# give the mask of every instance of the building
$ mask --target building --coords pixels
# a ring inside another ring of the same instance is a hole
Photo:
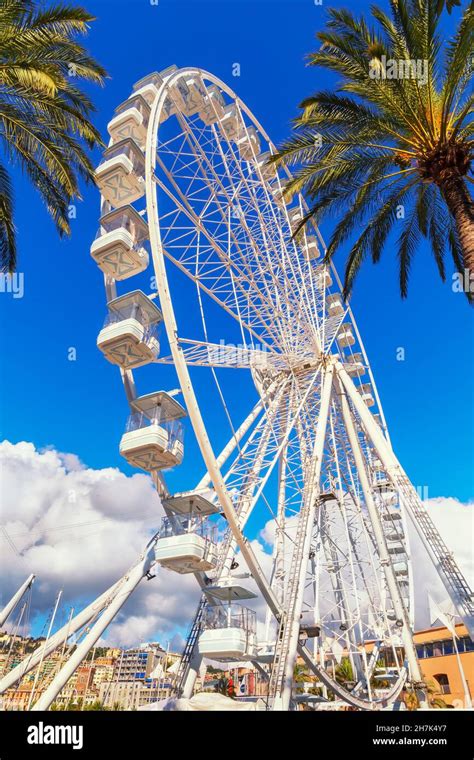
[[[106,651],[106,655],[104,655],[108,658],[117,659],[121,654],[122,650],[119,648],[108,648]]]
[[[422,672],[425,679],[434,683],[441,698],[449,705],[456,708],[465,707],[465,698],[461,675],[452,636],[449,630],[445,626],[418,631],[413,635]],[[474,643],[470,638],[464,625],[460,623],[455,626],[457,636],[456,642],[462,667],[471,699],[474,703]]]
[[[113,679],[115,662],[113,658],[98,658],[94,662],[95,669],[93,677],[93,686],[98,691],[101,683],[110,681]]]
[[[21,683],[17,689],[10,689],[6,691],[2,698],[2,709],[10,711],[27,711],[30,700],[32,689],[32,684]],[[41,696],[43,689],[36,688],[34,697],[35,701]]]
[[[76,683],[76,692],[79,697],[83,697],[90,689],[92,687],[95,671],[95,667],[91,665],[83,665],[78,667],[76,672],[77,676]]]
[[[166,656],[165,650],[161,648],[159,644],[149,644],[138,648],[123,650],[115,662],[113,680],[122,682],[135,681],[143,681],[151,676],[152,673],[159,664],[164,664]]]
[[[165,651],[158,643],[152,642],[133,649],[125,650],[117,648],[101,649],[101,654],[95,658],[95,648],[92,658],[82,663],[68,681],[55,700],[56,706],[75,706],[83,709],[96,702],[104,700],[105,706],[111,708],[118,702],[122,709],[134,709],[142,705],[170,696],[171,692],[171,675],[164,675],[168,667],[181,658],[179,654]],[[0,709],[15,710],[27,710],[35,680],[34,702],[39,698],[66,660],[60,651],[55,651],[43,661],[40,674],[34,669],[26,674],[16,686],[7,690],[0,700]],[[21,662],[25,652],[7,652],[0,655],[0,674],[7,672]],[[39,640],[21,639],[20,636],[17,640],[17,649],[24,649],[24,643],[36,645]]]
[[[116,681],[109,683],[101,683],[99,690],[99,700],[105,709],[136,710],[143,706],[169,697],[171,693],[171,683],[163,682],[162,679],[153,679],[149,678],[142,681],[138,680],[130,681]]]
[[[444,626],[415,631],[414,640],[422,674],[429,687],[431,700],[442,699],[448,707],[460,709],[466,707],[464,690],[459,665],[451,632]],[[221,676],[231,681],[237,697],[265,697],[268,693],[268,679],[260,672],[252,668],[236,667],[215,675],[214,671],[207,673],[204,688],[210,690],[216,687]],[[457,636],[456,643],[459,653],[459,658],[473,705],[474,703],[474,643],[470,638],[466,628],[461,622],[455,626]],[[295,684],[295,689],[307,691],[318,686],[317,681],[306,670],[305,682]],[[395,663],[392,648],[380,652],[379,660],[383,660],[386,667],[393,667]],[[398,662],[404,662],[404,649],[397,645],[396,650]],[[373,642],[366,642],[367,652],[372,652]],[[303,661],[298,659],[297,665],[305,668]],[[333,657],[334,669],[338,663]],[[321,684],[322,694],[326,689]],[[262,666],[266,671],[269,666]]]

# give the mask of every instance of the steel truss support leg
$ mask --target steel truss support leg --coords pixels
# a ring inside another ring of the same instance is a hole
[[[99,619],[93,626],[82,642],[71,656],[65,665],[55,677],[49,686],[32,708],[32,711],[40,711],[47,710],[85,657],[95,644],[145,575],[147,574],[154,560],[153,550],[148,550],[142,560],[129,573],[120,589],[115,596],[110,604],[104,611]]]
[[[409,515],[414,526],[459,615],[468,629],[470,635],[474,640],[474,597],[473,592],[448,549],[388,443],[357,390],[354,384],[340,362],[336,363],[336,370],[369,438],[372,442],[394,488],[398,493],[403,506]]]
[[[8,673],[4,677],[0,682],[0,694],[2,694],[16,682],[33,669],[40,661],[42,657],[46,657],[65,642],[71,635],[85,626],[103,609],[109,599],[117,592],[119,585],[122,581],[120,580],[112,586],[93,602],[89,605],[59,630],[44,644],[33,652],[31,656],[27,658]]]
[[[14,610],[25,593],[29,589],[33,583],[35,578],[35,574],[31,574],[26,580],[19,588],[10,600],[0,612],[0,629],[3,625],[7,619]]]
[[[321,469],[332,388],[333,366],[322,371],[321,382],[322,389],[319,415],[316,427],[314,449],[312,453],[308,492],[305,496],[308,506],[306,514],[302,513],[300,519],[305,521],[304,540],[301,549],[301,555],[296,563],[299,575],[294,579],[295,585],[294,589],[288,591],[287,603],[288,607],[288,616],[282,632],[282,641],[277,643],[277,649],[280,642],[279,664],[275,663],[273,667],[283,666],[281,683],[279,676],[276,685],[273,706],[273,710],[288,710],[292,695],[294,666],[296,660],[300,626],[300,620],[304,597],[307,567],[310,551],[313,532],[312,528],[315,520],[319,494]],[[295,598],[291,599],[290,593],[294,593]],[[295,546],[295,552],[299,547]]]
[[[262,435],[258,445],[253,465],[247,474],[247,483],[243,489],[243,494],[238,512],[239,528],[243,530],[246,522],[252,512],[261,492],[263,484],[273,469],[272,465],[255,495],[257,484],[256,479],[261,467],[270,441],[271,429],[270,423],[277,411],[282,391],[272,401],[266,417],[261,421],[262,429]],[[198,642],[196,638],[190,657],[189,663],[186,667],[185,675],[181,695],[188,698],[192,697],[195,684],[203,659],[198,650]],[[230,534],[227,549],[217,576],[219,578],[229,573],[237,546],[236,538]],[[259,405],[256,406],[239,430],[247,430],[256,415],[255,411]],[[217,461],[222,460],[223,455],[228,449],[228,445]],[[201,482],[205,482],[206,475]]]
[[[193,651],[186,676],[181,697],[190,699],[193,695],[196,680],[199,674],[203,659],[202,655],[199,653],[197,644],[195,645]]]
[[[357,681],[364,679],[365,674],[361,655],[357,653],[357,643],[355,637],[354,626],[350,606],[347,597],[343,576],[341,572],[341,562],[337,551],[331,538],[329,526],[329,518],[327,514],[327,503],[322,508],[321,540],[326,557],[328,562],[332,564],[333,569],[330,574],[330,578],[337,609],[341,620],[341,624],[346,626],[346,632],[345,637],[349,660]]]
[[[352,451],[370,520],[372,525],[373,533],[381,563],[397,618],[401,624],[401,634],[412,679],[419,684],[423,681],[410,628],[406,609],[398,586],[388,550],[380,517],[374,500],[354,422],[345,390],[337,379],[335,382],[345,426]],[[426,696],[423,690],[418,689],[418,696],[421,704],[426,704]]]

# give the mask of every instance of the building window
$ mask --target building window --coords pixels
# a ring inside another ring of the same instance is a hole
[[[450,688],[449,681],[447,674],[435,674],[434,677],[439,685],[440,692],[443,694],[450,694],[451,692]]]
[[[447,640],[443,642],[443,647],[444,655],[449,655],[453,654],[454,650],[453,643],[452,641]]]

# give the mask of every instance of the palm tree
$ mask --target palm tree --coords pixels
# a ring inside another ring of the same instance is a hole
[[[94,18],[81,8],[60,4],[45,9],[41,3],[30,0],[0,0],[0,135],[3,154],[0,160],[0,264],[2,271],[13,272],[16,264],[16,240],[13,216],[13,195],[11,178],[6,168],[8,164],[20,168],[39,192],[60,235],[71,234],[68,215],[71,199],[80,198],[79,180],[93,181],[94,170],[84,148],[84,142],[90,148],[102,144],[100,135],[88,119],[95,108],[90,99],[78,86],[81,81],[102,84],[106,72],[86,51],[76,38],[87,33],[89,22]]]
[[[474,11],[470,5],[463,13],[455,34],[447,43],[440,38],[440,21],[444,8],[444,0],[390,0],[390,13],[371,5],[372,25],[347,10],[330,9],[326,28],[316,35],[322,44],[319,50],[309,56],[309,66],[321,66],[342,78],[334,91],[319,91],[301,103],[302,112],[294,121],[294,135],[282,145],[273,162],[295,167],[294,175],[284,190],[287,200],[299,191],[306,191],[311,207],[299,227],[328,215],[342,214],[333,231],[325,258],[328,262],[340,246],[351,238],[345,271],[344,296],[349,294],[365,257],[377,264],[391,232],[396,233],[401,296],[406,297],[411,261],[422,237],[429,241],[440,276],[445,281],[445,253],[449,250],[458,273],[468,271],[474,281],[474,206],[467,184],[473,182],[471,167],[473,152],[473,95],[469,92],[473,63]],[[448,10],[458,2],[447,1]]]
[[[302,665],[297,663],[294,668],[293,675],[293,683],[296,684],[296,693],[303,693],[304,689],[303,684],[309,680],[308,677],[306,668]]]
[[[96,700],[84,708],[87,711],[103,711],[104,709],[103,703],[99,700]]]
[[[335,678],[337,682],[345,686],[350,686],[355,683],[354,674],[350,660],[346,656],[340,660],[342,661],[336,666],[335,673]]]
[[[439,687],[434,680],[426,680],[426,689],[428,694],[429,704],[432,709],[446,709],[448,706],[445,700],[440,695]],[[417,710],[419,707],[419,701],[415,691],[410,690],[404,692],[406,706],[408,710]]]

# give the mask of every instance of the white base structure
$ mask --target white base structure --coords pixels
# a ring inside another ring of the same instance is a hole
[[[144,242],[148,240],[148,228],[141,214],[130,204],[105,213],[100,219],[100,229],[91,247],[91,256],[106,275],[118,281],[126,279],[142,272],[148,266],[149,256],[144,246]]]
[[[134,97],[130,98],[123,104],[116,109],[116,114],[106,127],[114,143],[129,138],[133,139],[139,146],[143,145],[146,139],[150,109],[149,103],[141,95],[137,94]]]
[[[161,312],[152,301],[140,290],[136,290],[110,300],[107,305],[108,311],[106,322],[97,339],[97,346],[111,363],[116,364],[126,371],[149,363],[157,358],[160,348],[155,328],[162,319]]]
[[[320,247],[317,240],[315,236],[307,236],[307,240],[306,244],[304,248],[304,256],[307,261],[316,261],[320,256]]]
[[[133,164],[125,155],[115,157],[105,162],[96,169],[96,181],[104,197],[113,207],[118,207],[136,201],[144,195],[144,187],[143,178],[136,175],[133,170]]]
[[[119,142],[108,148],[104,153],[104,159],[95,171],[96,181],[102,195],[112,207],[116,208],[135,202],[144,195],[145,191],[143,168],[143,157],[137,144],[130,138]]]
[[[124,369],[133,369],[147,364],[154,360],[159,354],[159,341],[155,338],[147,338],[147,328],[134,318],[129,318],[118,322],[108,325],[101,330],[97,339],[97,345],[104,355],[112,364],[116,364]]]
[[[353,332],[351,323],[343,323],[337,335],[337,339],[340,346],[344,348],[355,344],[355,338]]]

